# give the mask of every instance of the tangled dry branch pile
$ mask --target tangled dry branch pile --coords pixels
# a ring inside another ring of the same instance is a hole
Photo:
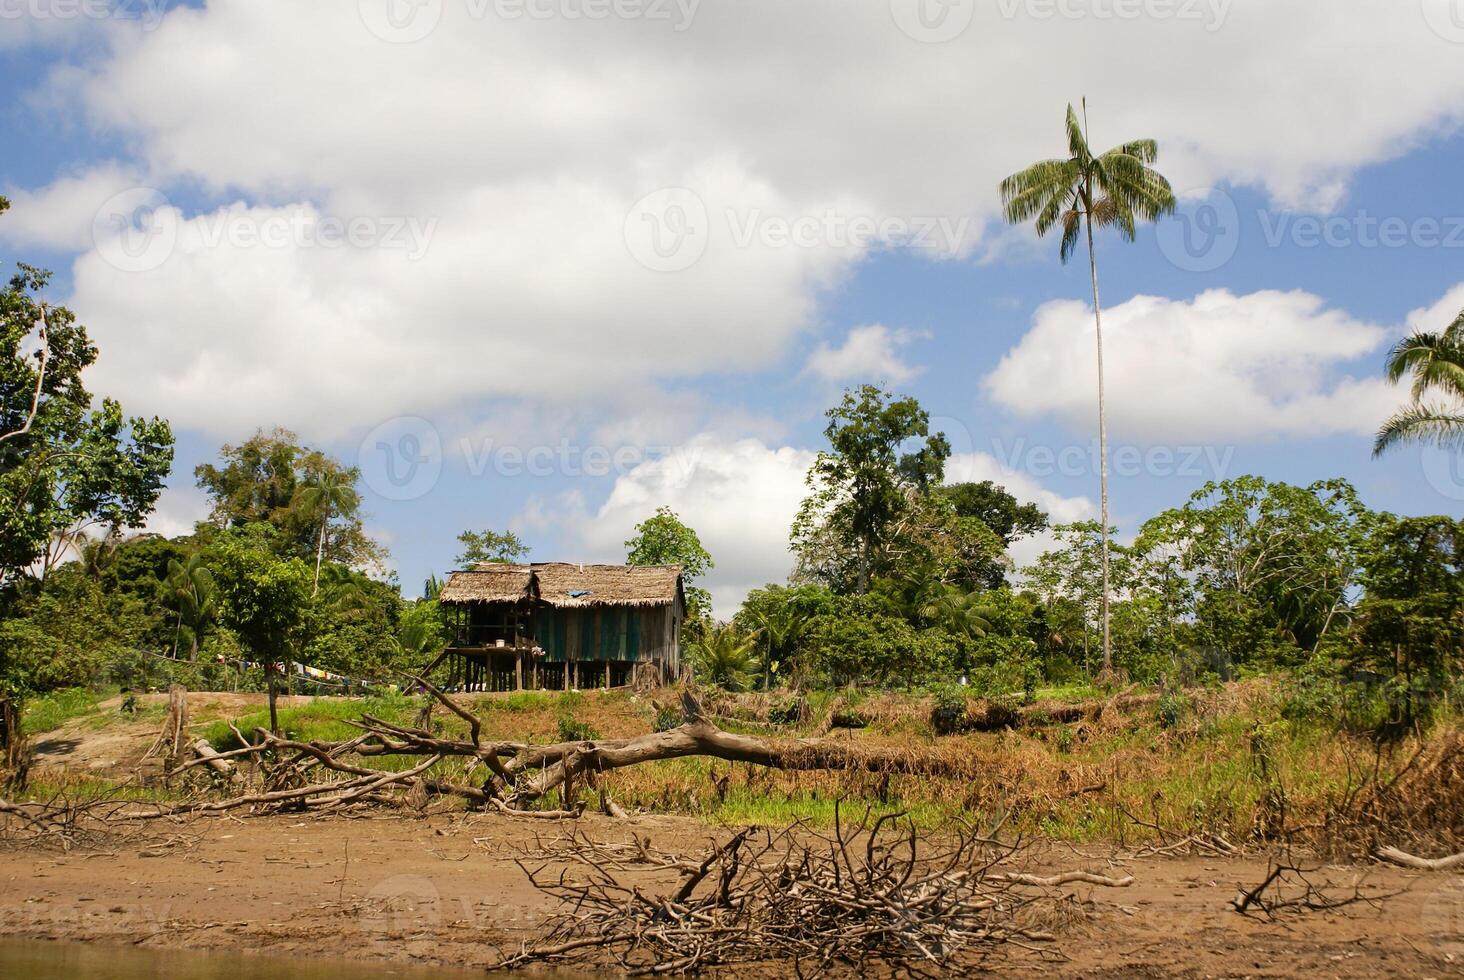
[[[826,835],[800,823],[783,830],[746,828],[694,861],[659,852],[640,838],[628,845],[603,845],[574,835],[536,853],[539,860],[577,865],[583,876],[520,864],[534,886],[558,899],[563,907],[545,936],[501,960],[500,967],[611,961],[630,975],[690,972],[716,966],[775,961],[790,963],[798,976],[819,975],[835,964],[870,969],[879,963],[935,972],[959,963],[963,955],[1005,943],[1046,944],[1054,937],[1040,926],[1042,901],[1054,885],[1078,880],[1121,887],[1130,881],[1083,874],[1044,879],[1003,870],[1019,849],[968,830],[926,840],[902,813],[844,825],[836,809],[835,829]],[[665,895],[625,881],[626,870],[677,869],[683,881]]]

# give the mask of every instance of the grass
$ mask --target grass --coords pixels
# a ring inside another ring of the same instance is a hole
[[[25,701],[22,723],[25,731],[31,734],[37,734],[53,731],[74,719],[93,711],[99,702],[116,694],[116,689],[100,692],[89,688],[77,687],[58,690]]]
[[[288,737],[301,741],[331,741],[346,740],[360,734],[360,729],[348,723],[368,714],[392,723],[410,725],[422,707],[420,699],[400,694],[383,694],[359,698],[318,698],[306,704],[279,707],[277,713],[280,729]],[[230,720],[219,720],[209,725],[201,734],[218,750],[222,752],[239,746],[230,727],[231,723],[247,736],[257,729],[270,727],[268,707]]]

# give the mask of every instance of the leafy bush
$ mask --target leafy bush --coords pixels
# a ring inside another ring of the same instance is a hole
[[[558,730],[560,741],[567,742],[594,741],[600,738],[600,733],[593,727],[587,723],[578,721],[566,715],[561,715],[558,719]]]
[[[682,722],[682,714],[678,708],[668,705],[662,705],[657,709],[654,731],[659,732],[664,732],[680,726]]]
[[[933,689],[934,701],[930,718],[931,729],[938,735],[946,735],[957,734],[965,730],[969,722],[966,707],[966,690],[958,685],[943,685]]]
[[[807,710],[807,700],[800,695],[773,703],[769,709],[769,722],[780,725],[796,725],[803,719]]]
[[[1162,728],[1169,729],[1176,728],[1189,713],[1191,706],[1190,701],[1182,691],[1170,690],[1161,694],[1155,707],[1155,714],[1156,720]]]

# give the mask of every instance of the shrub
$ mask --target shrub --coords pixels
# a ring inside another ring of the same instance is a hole
[[[558,719],[558,731],[560,740],[564,742],[594,741],[600,738],[599,732],[587,723],[578,721],[566,715],[561,715]]]
[[[1191,707],[1189,699],[1180,691],[1165,691],[1160,696],[1155,708],[1156,720],[1162,728],[1171,729],[1176,728],[1187,715]]]
[[[966,707],[966,690],[958,685],[943,685],[933,690],[934,698],[930,719],[931,729],[938,735],[957,734],[967,729],[969,722]]]
[[[682,715],[679,708],[668,705],[663,705],[658,707],[654,723],[656,732],[664,732],[680,726],[682,722]],[[564,721],[561,720],[561,727]]]

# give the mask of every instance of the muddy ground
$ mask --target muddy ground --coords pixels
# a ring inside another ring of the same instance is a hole
[[[0,932],[7,936],[136,944],[169,948],[245,950],[275,956],[326,956],[470,967],[489,967],[503,950],[536,936],[555,905],[529,885],[515,861],[535,851],[536,838],[560,834],[563,826],[495,815],[377,816],[364,817],[195,818],[69,853],[6,846],[0,853]],[[1041,951],[1004,947],[980,964],[994,973],[1085,977],[1429,977],[1464,976],[1464,880],[1459,875],[1417,874],[1387,867],[1328,867],[1312,877],[1334,886],[1333,894],[1351,894],[1357,878],[1369,894],[1397,893],[1377,903],[1267,918],[1239,915],[1227,905],[1240,885],[1255,885],[1268,871],[1265,859],[1134,858],[1111,851],[1046,845],[1032,855],[1034,868],[1129,872],[1137,881],[1124,889],[1066,886],[1070,911],[1056,943]],[[631,832],[651,837],[661,849],[692,853],[726,832],[689,819],[639,816],[627,822],[586,816],[578,826],[598,838],[627,841]],[[648,883],[670,884],[675,874],[650,871],[636,875]]]
[[[539,843],[575,829],[607,842],[648,836],[659,850],[698,856],[732,831],[688,817],[637,815],[625,821],[589,815],[571,824],[491,814],[375,812],[352,815],[196,816],[180,822],[149,822],[66,853],[0,837],[0,936],[239,951],[291,958],[316,957],[482,968],[541,934],[557,905],[530,885],[515,859],[530,863]],[[1331,910],[1239,915],[1229,904],[1241,888],[1257,885],[1270,869],[1267,857],[1137,856],[1131,852],[1046,842],[1032,847],[1022,861],[1036,871],[1087,870],[1136,880],[1127,888],[1064,886],[1051,923],[1057,941],[1028,948],[1004,946],[954,972],[1073,977],[1464,977],[1464,873],[1417,873],[1383,865],[1331,866],[1305,862],[1327,899],[1362,894],[1375,900]],[[96,727],[82,718],[38,740],[37,765],[106,777],[131,769],[157,733],[156,719]],[[258,707],[254,695],[194,695],[189,700],[196,723]],[[674,871],[627,872],[650,887],[674,883]],[[762,975],[792,975],[787,965],[771,965]]]

